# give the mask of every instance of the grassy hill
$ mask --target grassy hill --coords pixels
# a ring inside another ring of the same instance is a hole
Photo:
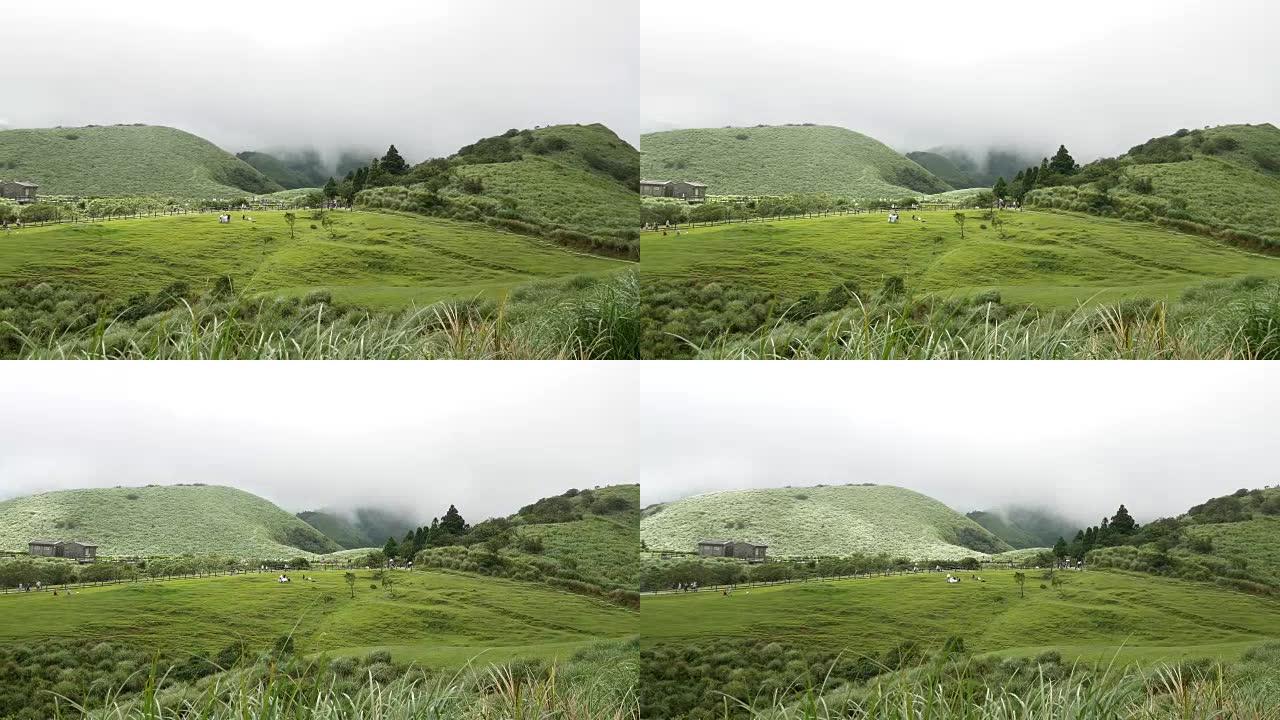
[[[0,501],[0,550],[25,552],[29,540],[37,538],[72,539],[95,542],[103,556],[151,556],[195,553],[278,559],[333,552],[341,548],[310,526],[266,500],[246,492],[229,487],[196,485],[125,487],[50,492]]]
[[[311,188],[323,186],[329,176],[311,172],[309,167],[294,167],[272,154],[256,151],[245,151],[236,154],[236,157],[253,167],[265,176],[286,190],[290,189]]]
[[[1100,566],[1208,581],[1256,593],[1280,595],[1280,487],[1252,490],[1242,489],[1230,495],[1214,498],[1192,508],[1186,514],[1149,523],[1123,545],[1096,549],[1088,553],[1087,562]]]
[[[873,138],[836,126],[786,126],[677,130],[641,136],[641,173],[645,178],[668,180],[694,180],[707,183],[710,195],[783,195],[793,193],[824,193],[862,199],[897,198],[948,191],[954,188],[925,169]]]
[[[320,511],[305,511],[297,514],[298,518],[308,524],[340,547],[347,550],[361,548],[373,547],[374,543],[345,518],[336,514]]]
[[[606,596],[621,604],[633,603],[639,579],[639,485],[614,485],[582,490],[572,489],[563,494],[542,499],[505,518],[492,519],[476,525],[467,537],[459,538],[461,544],[424,549],[416,555],[417,564],[529,580],[540,580],[584,594]]]
[[[1024,549],[1052,547],[1059,537],[1070,539],[1078,529],[1077,525],[1051,511],[1035,508],[1015,506],[991,511],[972,511],[965,515],[1016,549]]]
[[[219,224],[213,215],[190,215],[97,223],[24,228],[0,255],[0,281],[45,282],[64,280],[123,299],[140,292],[156,292],[178,281],[197,289],[211,288],[220,276],[230,276],[237,290],[252,295],[303,297],[314,292],[329,292],[335,300],[367,308],[392,309],[450,298],[501,297],[513,288],[536,280],[603,274],[628,266],[624,262],[572,253],[553,244],[479,224],[416,216],[363,212],[331,212],[329,228],[309,214],[301,212],[292,235],[282,212],[252,213],[254,222],[243,221],[238,214],[230,225]]]
[[[1230,125],[1200,130],[1181,130],[1173,135],[1151,139],[1118,158],[1099,161],[1086,166],[1064,186],[1043,188],[1028,193],[1027,202],[1038,206],[1067,209],[1135,220],[1154,220],[1225,240],[1256,250],[1280,251],[1280,130],[1270,124]]]
[[[977,156],[967,149],[942,145],[920,153],[944,161],[966,176],[973,184],[964,187],[976,187],[991,188],[999,177],[1003,177],[1010,182],[1018,172],[1032,165],[1038,165],[1041,159],[1040,155],[1029,154],[1025,151],[1007,148],[991,148]],[[909,158],[917,153],[908,153]]]
[[[944,182],[956,189],[979,187],[979,183],[954,164],[950,158],[934,152],[922,151],[906,153],[906,157],[917,163]]]
[[[806,687],[833,688],[921,662],[921,652],[937,652],[949,638],[958,638],[968,653],[1057,660],[1068,667],[1077,659],[1087,663],[1179,661],[1190,658],[1237,658],[1251,649],[1280,637],[1280,602],[1198,583],[1107,572],[1061,573],[1062,585],[1054,586],[1032,572],[1023,598],[1011,572],[979,572],[985,582],[973,581],[967,573],[959,584],[949,585],[939,573],[742,588],[725,597],[719,593],[689,593],[644,598],[642,610],[642,683],[646,690],[643,718],[723,718],[722,692],[747,701],[763,695],[767,705],[774,692],[787,699],[801,697]],[[732,709],[727,717],[755,717]]]
[[[101,126],[0,131],[0,177],[38,182],[42,195],[103,196],[160,195],[183,198],[232,198],[284,189],[250,165],[201,138],[174,128],[139,125]]]
[[[855,553],[872,555],[881,553],[911,559],[960,559],[1009,550],[1009,546],[978,525],[932,498],[898,487],[878,485],[843,485],[716,492],[681,499],[647,512],[641,521],[641,538],[649,551],[694,552],[699,540],[714,538],[740,540],[768,544],[770,557],[840,556]]]

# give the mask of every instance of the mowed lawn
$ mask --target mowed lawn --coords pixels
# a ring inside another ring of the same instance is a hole
[[[1040,212],[1004,212],[1005,238],[980,218],[980,211],[968,211],[964,241],[951,212],[905,212],[899,225],[889,224],[885,214],[835,216],[696,228],[678,235],[645,233],[642,238],[642,276],[678,280],[690,279],[749,285],[794,296],[808,291],[824,292],[836,285],[854,280],[866,290],[878,290],[886,276],[902,276],[912,292],[967,296],[995,288],[1005,301],[1049,307],[1074,306],[1079,303],[1130,297],[1166,298],[1214,279],[1249,275],[1280,276],[1280,259],[1252,254],[1214,240],[1168,230],[1154,225],[1087,216]],[[924,222],[911,221],[912,214],[923,216]]]
[[[488,662],[519,657],[560,657],[601,639],[633,637],[638,632],[638,613],[597,600],[552,589],[545,585],[427,571],[395,572],[394,598],[372,578],[370,571],[359,571],[353,600],[340,571],[290,571],[291,583],[279,584],[274,573],[117,585],[63,592],[0,595],[0,644],[28,646],[53,637],[86,641],[118,640],[176,652],[214,653],[241,638],[260,649],[268,648],[277,637],[292,633],[300,653],[361,654],[380,649],[390,650],[395,660],[442,668],[458,667],[476,656]]]
[[[950,635],[962,636],[970,652],[1030,655],[1057,649],[1065,658],[1154,660],[1192,656],[1235,657],[1255,644],[1280,638],[1280,601],[1185,581],[1098,571],[1065,574],[1062,588],[1041,588],[1040,572],[1027,571],[1026,597],[1021,599],[1011,571],[977,573],[987,582],[972,581],[969,573],[961,573],[962,583],[950,585],[940,573],[880,578],[828,581],[738,589],[727,597],[715,592],[642,597],[641,631],[644,644],[692,644],[721,637],[772,640],[853,653],[881,653],[909,639],[939,646]]]
[[[298,211],[293,239],[282,212],[250,212],[251,223],[235,211],[230,225],[218,224],[216,215],[204,214],[28,228],[0,236],[0,281],[69,280],[125,299],[136,292],[153,292],[179,280],[198,290],[211,287],[219,276],[230,275],[239,289],[252,294],[298,296],[326,290],[337,300],[377,309],[391,309],[450,298],[498,297],[511,288],[538,279],[605,273],[627,266],[627,262],[575,253],[550,243],[472,223],[385,213],[339,211],[330,213],[334,225],[327,229],[307,211]]]

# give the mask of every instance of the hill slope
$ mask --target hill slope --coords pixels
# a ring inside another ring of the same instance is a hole
[[[957,189],[979,187],[979,183],[953,163],[951,159],[941,154],[925,151],[908,152],[905,156],[920,165],[946,183]]]
[[[377,508],[356,508],[349,519],[346,513],[325,510],[300,512],[297,516],[342,547],[348,549],[381,547],[389,537],[399,539],[407,532],[413,530],[416,524],[397,514]]]
[[[708,192],[715,195],[783,195],[791,193],[825,193],[854,198],[893,198],[950,191],[953,187],[877,140],[843,128],[824,126],[776,126],[770,127],[677,130],[641,136],[641,174],[647,178],[667,180],[695,180],[709,184]]]
[[[169,127],[137,125],[102,127],[31,129],[0,131],[0,178],[29,180],[38,183],[43,195],[108,196],[151,195],[197,198],[230,198],[278,191],[284,188],[251,166],[200,137]]]
[[[769,545],[768,555],[777,557],[840,556],[853,553],[872,554],[884,553],[913,560],[958,559],[1011,549],[1008,545],[972,521],[930,497],[902,488],[878,485],[847,485],[717,492],[681,499],[647,511],[641,522],[641,537],[649,551],[695,552],[698,540],[716,538],[749,541]]]
[[[1105,159],[1085,166],[1067,185],[1033,190],[1025,196],[1028,204],[1141,220],[1156,220],[1255,249],[1280,251],[1280,130],[1270,124],[1230,125],[1200,130],[1181,130],[1172,135],[1152,139],[1116,159]]]
[[[23,552],[32,538],[73,539],[98,543],[100,556],[153,556],[189,553],[284,559],[315,552],[321,554],[338,550],[337,545],[305,523],[263,498],[227,486],[178,485],[170,486],[125,487],[58,491],[0,501],[0,550]]]
[[[972,511],[965,515],[1016,549],[1052,547],[1059,537],[1070,539],[1077,529],[1076,525],[1050,511],[1026,507],[1012,507],[1003,509],[988,511]]]

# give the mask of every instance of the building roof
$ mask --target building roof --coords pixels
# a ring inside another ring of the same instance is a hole
[[[94,548],[99,547],[95,543],[80,541],[71,540],[73,541],[66,541],[69,543],[74,543],[83,547],[90,548],[90,547]]]
[[[651,180],[641,179],[640,183],[643,185],[664,185],[671,184],[673,181],[657,180]]]
[[[698,542],[698,545],[726,545],[731,543],[733,541],[725,540],[702,540]]]
[[[37,539],[29,541],[29,545],[43,545],[56,546],[61,541],[52,540]]]
[[[682,183],[694,187],[707,187],[707,185],[703,183],[694,181],[690,181]]]

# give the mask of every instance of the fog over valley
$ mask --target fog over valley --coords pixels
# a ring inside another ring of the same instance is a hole
[[[1076,521],[1093,525],[1123,502],[1140,522],[1182,513],[1192,506],[1239,489],[1276,484],[1279,477],[1270,458],[1273,407],[1280,394],[1280,382],[1261,365],[1243,366],[1235,373],[1195,373],[1169,365],[1074,364],[860,365],[856,374],[841,365],[795,365],[662,366],[646,372],[639,397],[639,446],[648,449],[639,460],[642,502],[646,505],[717,490],[868,482],[901,486],[929,495],[962,512],[1019,505],[1047,508]]]
[[[757,0],[746,0],[727,13],[722,3],[682,6],[678,22],[662,4],[642,4],[640,52],[663,60],[646,64],[641,80],[641,129],[646,132],[680,128],[809,122],[842,126],[874,137],[903,152],[955,145],[984,156],[987,148],[1012,148],[1043,158],[1064,142],[1081,162],[1119,154],[1150,138],[1204,125],[1280,122],[1280,60],[1271,49],[1273,28],[1280,24],[1280,12],[1273,3],[1245,0],[1209,4],[1190,0],[1141,0],[1123,3],[1083,0],[1069,7],[998,3],[990,7],[925,0],[909,6],[813,1],[789,4],[785,9]]]
[[[326,1],[301,6],[231,0],[212,8],[140,0],[109,6],[81,0],[52,5],[17,5],[5,8],[6,48],[16,56],[38,58],[5,80],[7,101],[0,109],[0,129],[138,123],[174,126],[200,135],[231,151],[315,147],[332,163],[342,150],[383,151],[393,142],[411,162],[451,154],[461,146],[511,128],[568,123],[604,123],[633,144],[638,138],[633,95],[637,13],[633,4],[554,0],[529,5],[488,0],[417,3],[395,0],[359,7]]]
[[[428,379],[414,365],[308,365],[218,366],[125,364],[61,366],[34,363],[4,374],[0,387],[0,499],[52,490],[123,485],[194,483],[229,485],[265,497],[291,512],[323,508],[377,507],[427,523],[454,503],[470,522],[511,514],[527,503],[574,488],[635,482],[624,461],[634,453],[627,413],[613,412],[632,404],[632,393],[613,366],[583,366],[573,373],[557,372],[551,364],[529,366],[519,373],[496,372],[483,364],[434,365]]]

